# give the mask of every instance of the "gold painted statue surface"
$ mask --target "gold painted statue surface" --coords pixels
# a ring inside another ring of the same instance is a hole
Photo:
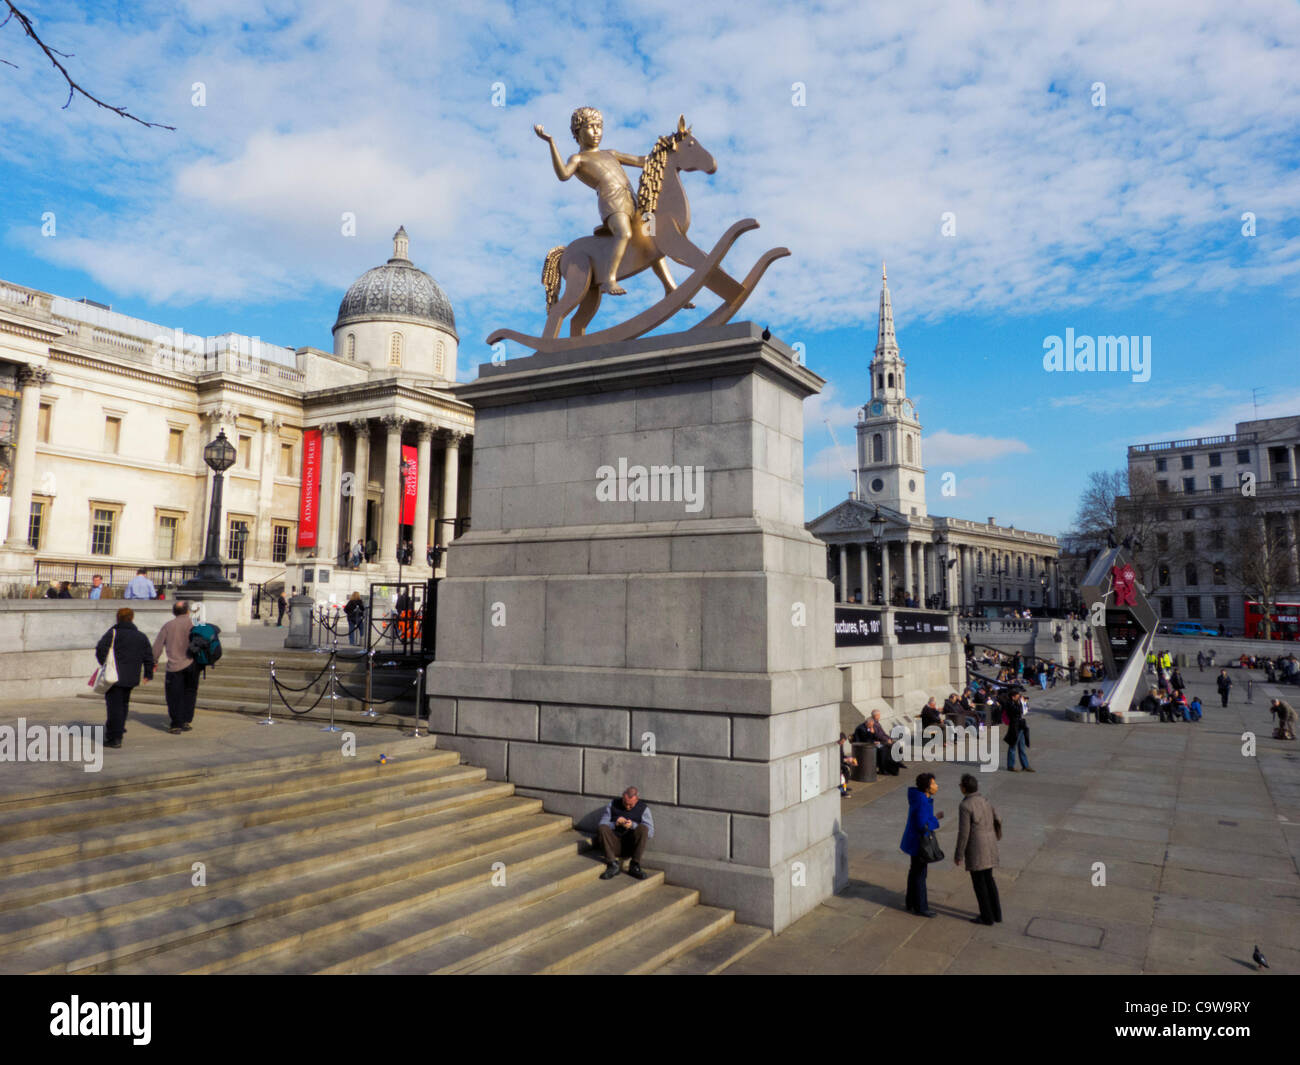
[[[553,170],[562,182],[575,176],[596,192],[601,225],[591,234],[550,250],[541,271],[549,314],[540,338],[505,329],[497,330],[487,340],[491,345],[508,338],[539,351],[555,351],[635,338],[655,328],[678,311],[695,306],[690,299],[704,287],[723,298],[724,303],[692,328],[698,329],[725,323],[740,309],[771,262],[790,253],[785,247],[766,251],[741,283],[722,270],[721,263],[740,234],[759,227],[754,219],[742,219],[731,226],[708,253],[686,237],[691,221],[690,208],[680,176],[683,172],[715,173],[717,164],[680,116],[675,130],[657,139],[650,153],[641,156],[600,148],[604,122],[598,110],[586,106],[573,112],[570,126],[580,150],[566,160],[540,124],[533,131],[550,145]],[[625,322],[588,335],[585,328],[597,312],[603,295],[625,295],[618,281],[650,268],[664,287],[664,299]],[[677,287],[669,271],[667,258],[692,269],[692,275]],[[633,194],[624,165],[643,169],[637,193]],[[570,336],[559,338],[560,326],[571,313]]]

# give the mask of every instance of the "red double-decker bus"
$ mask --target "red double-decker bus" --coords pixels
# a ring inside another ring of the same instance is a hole
[[[1271,638],[1276,640],[1291,641],[1300,641],[1300,603],[1287,603],[1281,602],[1275,604],[1268,616],[1271,622]],[[1245,637],[1250,638],[1263,638],[1261,627],[1265,617],[1264,609],[1258,602],[1247,600],[1245,604]]]

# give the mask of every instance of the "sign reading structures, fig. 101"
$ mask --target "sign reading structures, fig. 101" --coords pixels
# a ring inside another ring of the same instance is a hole
[[[547,317],[540,337],[500,328],[486,339],[490,345],[508,339],[539,352],[553,352],[634,339],[656,328],[680,310],[693,307],[692,298],[704,287],[720,297],[723,304],[691,328],[695,330],[726,324],[743,305],[772,261],[790,254],[785,247],[765,251],[743,281],[738,282],[721,268],[721,262],[740,235],[759,226],[755,219],[743,219],[733,224],[707,253],[686,237],[692,216],[680,174],[693,171],[716,172],[714,157],[697,140],[681,115],[674,131],[658,138],[648,155],[638,156],[599,147],[603,133],[603,117],[597,109],[583,106],[573,113],[570,128],[580,150],[564,161],[554,140],[539,124],[533,131],[549,145],[554,173],[563,182],[575,177],[595,191],[600,224],[593,233],[549,250],[542,266],[542,282],[546,295]],[[627,294],[619,282],[651,269],[664,288],[663,299],[624,322],[589,334],[585,331],[605,297]],[[671,276],[669,259],[693,271],[679,286]],[[642,175],[635,196],[623,166],[641,167]],[[562,322],[572,313],[568,338],[559,337]]]

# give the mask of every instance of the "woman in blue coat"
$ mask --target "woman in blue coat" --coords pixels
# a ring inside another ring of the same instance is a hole
[[[920,773],[915,786],[908,789],[908,817],[899,848],[912,858],[908,875],[905,907],[909,912],[926,917],[935,917],[936,913],[929,908],[927,889],[927,862],[920,857],[921,844],[927,833],[938,829],[943,812],[935,813],[932,798],[938,791],[937,781],[933,773]]]

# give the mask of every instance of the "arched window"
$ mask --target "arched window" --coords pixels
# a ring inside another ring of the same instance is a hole
[[[1196,586],[1198,583],[1197,569],[1195,565],[1189,563],[1185,568],[1185,584],[1189,586]]]
[[[402,365],[403,345],[403,338],[401,333],[395,332],[390,336],[390,348],[388,364],[392,366],[400,367]]]
[[[884,379],[883,374],[878,373],[877,378],[877,390],[883,390],[884,386]]]
[[[1031,580],[1035,577],[1034,558],[1031,556],[1028,563],[1028,575]]]
[[[1023,578],[1023,557],[1018,555],[1016,562],[1017,577],[1018,579]]]
[[[889,372],[887,379],[888,383],[888,387],[892,389],[894,386],[894,374]]]
[[[883,435],[878,433],[873,435],[872,442],[872,462],[883,462]]]
[[[348,359],[355,359],[356,355],[356,340],[354,332],[347,334],[345,354]]]
[[[978,551],[976,557],[976,571],[977,575],[982,575],[983,573],[984,556],[982,551]]]
[[[913,460],[913,443],[911,435],[909,434],[905,436],[905,443],[906,461],[910,464]]]
[[[435,373],[441,375],[444,373],[445,358],[445,343],[440,339],[437,344],[436,352]]]

